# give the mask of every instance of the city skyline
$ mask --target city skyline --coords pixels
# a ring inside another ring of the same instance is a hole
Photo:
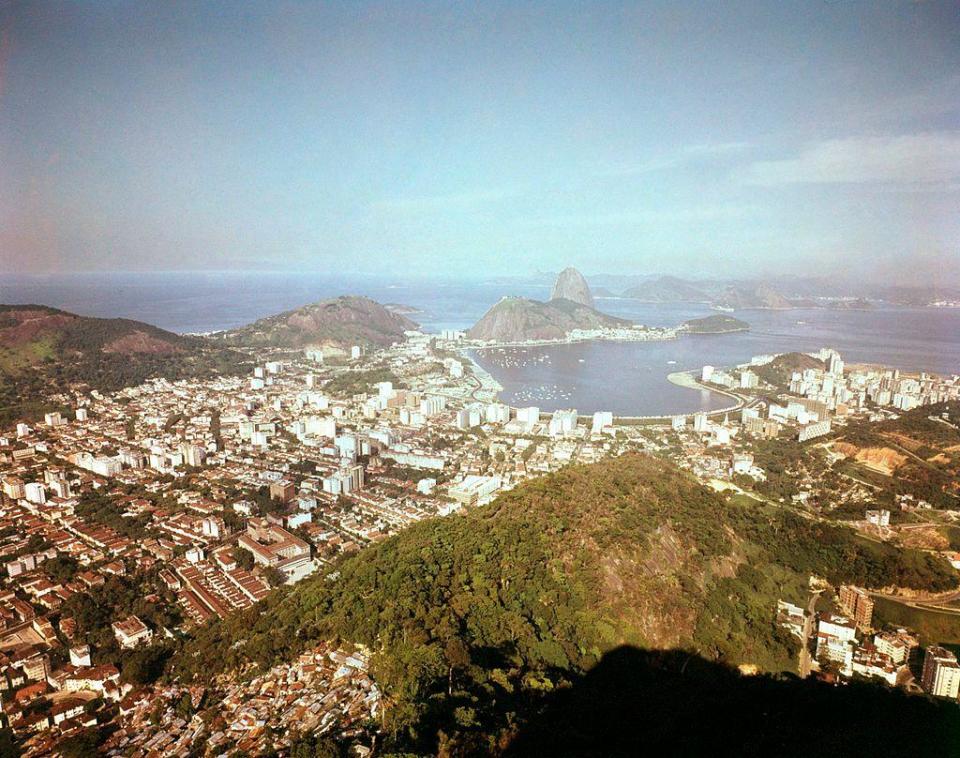
[[[565,4],[476,6],[175,4],[152,8],[113,3],[56,5],[12,3],[0,15],[0,272],[342,268],[359,273],[471,276],[526,274],[576,265],[587,273],[659,273],[704,277],[849,272],[885,283],[960,282],[958,201],[960,185],[960,51],[953,44],[960,22],[951,4],[819,4],[793,8],[746,3],[721,8],[610,4],[599,11]]]

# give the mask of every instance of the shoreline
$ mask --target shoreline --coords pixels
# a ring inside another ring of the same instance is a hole
[[[606,336],[594,336],[568,337],[560,339],[492,342],[477,342],[473,344],[460,346],[457,350],[492,350],[510,348],[543,347],[577,344],[588,342],[609,342],[622,344],[673,341],[679,338],[680,331],[672,328],[660,330],[663,334],[648,337]]]
[[[680,386],[688,389],[695,390],[712,392],[736,400],[735,405],[712,411],[706,412],[708,417],[713,415],[738,411],[746,405],[746,401],[740,396],[730,391],[719,388],[710,387],[702,383],[696,379],[692,370],[671,372],[666,378],[676,386]]]
[[[695,391],[706,391],[727,397],[735,401],[733,405],[709,411],[692,411],[681,413],[667,413],[647,415],[628,415],[618,414],[614,416],[615,422],[619,420],[628,425],[637,422],[662,421],[668,424],[673,418],[684,417],[691,417],[697,413],[703,412],[709,417],[738,411],[746,405],[746,401],[737,394],[719,388],[707,387],[694,378],[692,370],[682,370],[669,373],[666,378],[671,384]],[[478,390],[488,390],[494,393],[492,401],[507,406],[515,411],[520,407],[502,401],[499,396],[505,389],[501,383],[481,365],[471,353],[476,350],[489,349],[495,347],[480,348],[473,346],[462,346],[455,351],[470,363],[481,386]]]

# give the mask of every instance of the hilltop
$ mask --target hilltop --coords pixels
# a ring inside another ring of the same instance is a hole
[[[878,289],[873,295],[893,304],[904,306],[918,306],[923,307],[938,302],[960,302],[960,288],[936,286],[891,286]]]
[[[261,319],[249,325],[221,333],[218,337],[229,344],[253,347],[272,347],[297,349],[309,346],[325,347],[346,350],[355,345],[370,348],[386,347],[402,339],[405,331],[416,329],[418,325],[396,309],[386,307],[369,298],[358,296],[343,296],[311,304],[289,311]]]
[[[761,379],[774,386],[780,387],[789,386],[793,372],[811,369],[825,370],[826,366],[824,362],[806,353],[792,352],[779,355],[769,363],[752,369]]]
[[[649,302],[659,303],[680,302],[707,302],[713,305],[739,309],[750,308],[790,308],[794,304],[776,288],[763,282],[690,281],[671,276],[662,276],[655,279],[642,282],[626,290],[623,296]]]
[[[464,753],[498,753],[537,712],[541,696],[581,677],[618,646],[687,650],[735,678],[731,665],[749,663],[771,672],[795,668],[796,643],[774,625],[773,612],[777,598],[806,603],[806,577],[813,572],[831,581],[943,590],[955,586],[957,574],[939,557],[858,540],[850,530],[806,519],[785,509],[725,499],[668,463],[643,455],[631,454],[592,465],[573,466],[540,479],[527,481],[491,504],[449,517],[423,521],[342,561],[323,574],[272,595],[257,607],[204,627],[172,663],[171,676],[199,681],[253,664],[261,668],[289,658],[318,640],[333,639],[365,644],[375,651],[372,670],[388,705],[382,723],[390,748],[434,753],[440,743]]]
[[[699,302],[710,301],[710,296],[704,288],[676,277],[668,276],[663,276],[653,280],[647,281],[625,290],[623,296],[647,302],[662,303],[688,301]]]
[[[576,268],[568,267],[560,273],[554,285],[551,295],[551,300],[567,300],[594,309],[594,301],[588,285],[582,274]]]
[[[791,302],[778,291],[766,284],[754,285],[729,285],[716,300],[716,304],[721,306],[740,309],[747,308],[784,309],[793,307]]]
[[[108,391],[140,383],[151,377],[177,379],[235,373],[240,370],[242,356],[202,338],[179,335],[135,320],[86,317],[42,305],[2,305],[0,309],[0,405],[0,417],[7,420],[36,414],[51,391],[63,391],[65,383],[82,383],[93,389]]]
[[[875,306],[869,300],[862,298],[848,299],[832,300],[827,303],[826,308],[834,310],[872,310]]]
[[[682,325],[690,334],[722,334],[749,330],[750,326],[747,322],[727,315],[717,314],[687,321]]]
[[[492,307],[487,312],[467,333],[468,339],[493,340],[501,342],[562,339],[572,330],[622,327],[631,325],[629,321],[606,315],[594,309],[569,300],[559,299],[543,302],[517,297],[505,297]]]
[[[872,424],[860,422],[850,423],[834,445],[836,450],[866,468],[865,475],[893,502],[893,495],[906,495],[932,503],[939,508],[956,508],[960,497],[960,415],[955,404],[942,403],[913,409],[896,418]]]
[[[630,326],[631,322],[603,314],[594,308],[594,301],[588,285],[582,274],[574,268],[568,267],[562,271],[555,281],[549,301],[545,302],[519,297],[505,297],[487,311],[484,315],[467,333],[468,338],[488,341],[511,342],[534,340],[562,340],[570,331],[578,329],[587,330]]]

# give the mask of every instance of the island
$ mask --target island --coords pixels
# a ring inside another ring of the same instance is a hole
[[[676,338],[676,329],[654,329],[600,312],[593,307],[593,297],[585,278],[575,268],[567,268],[558,276],[549,301],[541,301],[520,297],[504,297],[487,311],[484,316],[465,333],[468,340],[505,345],[576,342],[592,340],[641,341]]]
[[[692,334],[723,334],[735,332],[748,331],[751,326],[746,322],[728,315],[716,314],[710,316],[689,320],[681,326],[682,330]]]

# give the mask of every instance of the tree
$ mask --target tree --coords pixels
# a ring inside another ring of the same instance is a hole
[[[336,741],[329,737],[306,736],[297,738],[291,745],[289,754],[291,758],[342,758],[344,752],[342,748]]]
[[[175,710],[178,715],[185,720],[189,720],[192,716],[193,712],[193,708],[191,696],[189,692],[185,692],[175,706]]]
[[[0,758],[19,758],[21,752],[14,739],[13,732],[8,728],[2,728],[0,731]]]
[[[233,547],[232,552],[232,557],[240,567],[248,571],[252,570],[254,566],[254,557],[251,551],[238,545]]]
[[[98,753],[99,743],[99,732],[95,729],[86,730],[67,739],[58,746],[60,754],[65,758],[85,758]]]
[[[286,583],[287,577],[283,571],[272,566],[268,566],[263,571],[264,577],[270,585],[272,587],[278,587]]]
[[[141,685],[153,683],[162,675],[166,661],[174,651],[167,645],[153,645],[148,647],[141,647],[131,652],[123,659],[122,664],[121,681]]]
[[[61,582],[66,582],[71,580],[75,577],[79,564],[75,558],[68,556],[58,556],[47,561],[42,565],[43,571],[54,581]]]

